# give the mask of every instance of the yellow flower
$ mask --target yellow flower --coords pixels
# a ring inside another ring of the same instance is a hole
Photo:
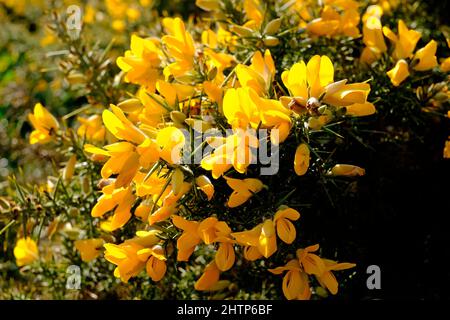
[[[311,296],[311,293],[308,276],[302,269],[300,265],[298,260],[292,258],[285,266],[267,270],[270,272],[277,275],[281,274],[285,271],[287,271],[283,279],[282,289],[286,299],[291,300],[309,300]]]
[[[215,261],[217,266],[219,270],[224,271],[230,270],[233,265],[234,265],[235,259],[235,253],[233,245],[231,242],[220,242],[219,247],[215,256]]]
[[[201,175],[195,179],[195,182],[199,189],[203,191],[206,195],[209,201],[211,200],[214,194],[214,186],[211,182],[209,178],[204,175]]]
[[[194,251],[197,245],[201,243],[202,240],[197,231],[200,222],[193,221],[189,221],[179,216],[174,215],[176,216],[172,216],[172,221],[175,226],[180,229],[184,231],[182,235],[177,239],[177,250],[178,248],[177,259],[179,261],[188,261],[190,256]]]
[[[210,48],[205,48],[204,53],[207,59],[206,63],[208,70],[208,72],[212,72],[213,69],[215,69],[216,75],[214,78],[214,82],[217,84],[221,84],[223,82],[224,78],[223,72],[226,68],[230,67],[235,64],[235,60],[234,56],[221,52],[217,52]]]
[[[162,37],[162,42],[166,47],[169,54],[175,61],[166,67],[164,71],[166,75],[170,74],[176,77],[180,77],[193,70],[194,64],[195,48],[193,38],[185,29],[183,21],[179,18],[164,18],[162,22],[169,34]]]
[[[445,144],[443,152],[443,157],[447,159],[450,159],[450,137],[449,140],[446,141]]]
[[[316,252],[319,248],[318,244],[310,246],[303,249],[298,249],[296,253],[300,265],[305,272],[310,275],[322,275],[326,268],[324,263],[321,258],[312,252]]]
[[[30,264],[34,261],[38,259],[39,255],[38,249],[37,245],[35,241],[29,237],[24,238],[20,238],[17,242],[14,248],[14,255],[16,259],[16,263],[19,267]]]
[[[142,124],[140,127],[144,131],[144,125],[146,125],[154,129],[159,123],[163,122],[163,117],[170,112],[166,107],[167,103],[163,97],[157,94],[154,94],[146,90],[143,89],[139,90],[137,95],[144,108],[143,110],[137,110],[139,113],[138,117]]]
[[[252,98],[252,90],[248,88],[240,88],[236,89],[230,89],[226,91],[223,101],[223,110],[224,114],[227,119],[229,124],[231,124],[233,128],[240,128],[244,129],[244,130],[250,126],[253,128],[257,127],[260,121],[258,109],[255,102]]]
[[[151,248],[145,248],[138,251],[137,254],[140,260],[146,261],[146,269],[147,273],[153,281],[157,282],[161,280],[164,276],[167,270],[165,252],[161,245],[155,245]]]
[[[143,221],[147,221],[152,208],[152,205],[149,204],[145,202],[143,202],[139,204],[139,205],[135,210],[134,214],[138,217]]]
[[[285,243],[290,244],[295,240],[296,236],[296,230],[294,226],[291,221],[295,221],[300,218],[300,214],[297,210],[290,208],[283,208],[278,210],[275,215],[273,220],[276,227],[278,237]]]
[[[431,69],[437,66],[438,65],[436,56],[437,46],[437,42],[433,40],[431,40],[426,46],[416,51],[416,52],[412,60],[418,60],[417,64],[413,66],[413,69],[419,71],[426,71]]]
[[[309,167],[310,155],[310,151],[308,145],[304,143],[301,143],[297,148],[295,153],[294,162],[294,169],[296,173],[296,174],[300,176],[305,174],[307,171]]]
[[[324,263],[325,269],[321,275],[315,275],[317,279],[321,286],[328,289],[333,295],[337,294],[338,290],[338,283],[335,277],[332,272],[333,271],[343,270],[352,268],[356,266],[356,264],[348,263],[338,263],[334,261],[326,259],[322,259]]]
[[[124,20],[118,19],[114,19],[111,24],[112,29],[118,32],[123,32],[126,28],[126,24]]]
[[[369,64],[378,59],[381,55],[383,53],[387,51],[387,47],[383,37],[382,27],[381,22],[379,17],[373,16],[369,16],[363,25],[363,41],[366,47],[363,51],[362,56],[363,62],[369,63]]]
[[[216,84],[211,81],[207,81],[203,82],[203,88],[205,92],[209,98],[212,102],[216,102],[220,107],[222,106],[223,96],[223,90],[220,86]]]
[[[239,244],[244,246],[244,255],[246,259],[252,261],[258,259],[263,256],[268,259],[272,254],[276,252],[277,248],[277,244],[275,226],[273,220],[267,219],[262,223],[250,230],[240,232],[232,233],[232,235]]]
[[[215,180],[219,177],[233,166],[239,173],[245,173],[248,167],[252,162],[252,149],[258,147],[258,141],[254,131],[238,129],[236,133],[225,138],[215,140],[211,141],[211,144],[218,145],[212,153],[204,157],[201,161],[201,167],[206,170],[212,171],[212,176]]]
[[[165,98],[169,106],[173,106],[177,107],[176,102],[184,100],[194,95],[195,89],[193,86],[176,83],[170,83],[162,80],[158,80],[156,86],[157,89],[161,96]]]
[[[291,98],[282,97],[282,102],[288,102],[287,106],[291,106],[295,111],[300,112],[309,111],[320,106],[320,101],[338,107],[343,107],[355,111],[352,115],[367,115],[375,112],[374,105],[366,101],[371,87],[366,83],[361,83],[347,84],[347,80],[343,80],[334,82],[334,68],[330,59],[326,56],[320,56],[316,55],[309,60],[307,64],[302,61],[293,65],[289,71],[283,72],[282,77],[283,82],[289,90]],[[355,110],[363,109],[365,112],[358,113]]]
[[[440,65],[440,68],[442,72],[449,72],[450,70],[450,57],[448,57],[444,59],[443,60]]]
[[[279,101],[260,97],[257,94],[251,87],[246,88],[230,89],[226,92],[223,102],[223,111],[225,116],[234,129],[238,129],[247,130],[248,126],[254,129],[260,128],[273,129],[278,129],[278,141],[271,134],[271,139],[273,143],[277,144],[284,141],[288,136],[291,126],[291,119],[290,117],[291,111],[284,107]]]
[[[125,80],[129,82],[145,86],[150,92],[154,92],[156,82],[161,72],[160,68],[161,58],[161,51],[153,40],[145,39],[139,37],[135,35],[132,35],[131,40],[130,50],[126,51],[124,57],[118,57],[116,62],[120,69],[126,73]]]
[[[274,222],[270,219],[266,219],[261,226],[261,232],[258,241],[257,247],[260,252],[265,258],[269,258],[273,254],[276,252],[277,248],[276,234]]]
[[[120,0],[105,0],[106,9],[111,16],[115,18],[124,18],[126,14],[126,12],[128,5],[126,1]]]
[[[261,52],[257,51],[253,56],[251,65],[247,66],[240,64],[236,67],[236,74],[242,87],[248,87],[253,89],[259,96],[263,96],[267,94],[272,83],[273,78],[275,74],[275,66],[269,50],[266,50],[263,58]]]
[[[259,179],[249,178],[243,180],[230,178],[229,177],[225,177],[228,185],[233,189],[233,193],[230,196],[227,205],[231,208],[233,208],[241,205],[248,201],[253,195],[253,194],[257,193],[263,189],[263,183]]]
[[[133,180],[135,184],[136,188],[136,195],[139,197],[144,197],[148,195],[155,195],[153,196],[159,195],[162,191],[166,182],[166,178],[159,176],[157,172],[152,173],[148,178],[147,174],[142,172],[138,172],[135,176]],[[163,170],[162,174],[163,175],[167,172]]]
[[[414,30],[409,30],[405,24],[403,20],[398,20],[398,36],[391,30],[387,27],[383,27],[383,32],[386,37],[394,44],[395,48],[393,54],[394,59],[397,60],[408,58],[410,58],[412,55],[417,43],[421,37],[421,33]]]
[[[146,137],[144,133],[136,127],[135,127],[133,123],[127,119],[122,110],[115,105],[111,104],[110,106],[112,110],[112,112],[108,110],[104,110],[102,115],[103,121],[108,131],[112,133],[116,138],[139,144],[143,143]]]
[[[86,139],[89,141],[102,141],[105,139],[105,135],[106,131],[103,125],[101,116],[97,115],[93,115],[87,118],[78,117],[78,120],[81,124],[77,130],[77,134],[81,137]]]
[[[176,194],[174,193],[173,186],[172,188],[163,199],[161,207],[148,217],[148,221],[150,225],[152,225],[157,222],[163,221],[167,219],[178,211],[177,207],[177,201],[182,198],[184,194],[185,194],[191,189],[192,185],[187,182],[183,182],[178,193]]]
[[[358,25],[360,20],[360,16],[357,9],[359,5],[356,1],[327,1],[325,6],[324,6],[320,17],[309,22],[307,26],[308,32],[320,36],[333,36],[341,34],[351,37],[359,37],[359,32]],[[343,13],[339,14],[338,10]]]
[[[330,174],[334,176],[362,176],[366,173],[364,169],[357,166],[345,164],[337,164],[330,170]]]
[[[106,179],[114,174],[118,174],[115,184],[117,188],[127,186],[133,179],[137,173],[140,166],[148,168],[159,160],[160,150],[156,141],[150,139],[139,129],[132,124],[125,116],[121,109],[111,104],[112,112],[106,109],[103,113],[103,120],[108,130],[117,138],[125,141],[115,143],[105,146],[103,150],[87,143],[84,147],[85,151],[91,153],[100,155],[111,158],[103,165],[101,172],[103,178]]]
[[[158,281],[164,276],[166,267],[164,261],[166,260],[162,247],[156,244],[161,241],[157,236],[160,231],[153,230],[151,231],[137,231],[137,236],[118,245],[112,244],[110,243],[104,244],[105,250],[105,259],[117,266],[114,272],[114,276],[121,279],[123,282],[127,282],[130,278],[139,274],[147,264],[147,273],[154,281]]]
[[[215,290],[215,286],[218,284],[220,276],[220,271],[217,266],[214,260],[211,262],[206,266],[202,275],[197,281],[194,286],[195,289],[199,291],[213,291]]]
[[[218,0],[196,0],[195,2],[196,6],[197,6],[206,11],[215,11],[220,9],[220,4]]]
[[[126,10],[126,14],[129,20],[135,22],[133,21],[137,21],[140,18],[141,14],[139,10],[136,8],[129,8]]]
[[[181,130],[175,127],[166,127],[158,132],[156,139],[156,141],[160,148],[160,157],[164,160],[170,164],[178,164],[181,160],[181,151],[183,147],[185,142],[185,138]]]
[[[159,160],[160,153],[160,149],[159,149],[156,141],[152,139],[146,138],[143,143],[137,146],[135,150],[139,156],[139,164],[144,168],[149,168],[155,163]]]
[[[253,246],[248,245],[244,246],[244,258],[250,261],[254,261],[261,258],[262,256],[262,255],[258,249],[258,247],[257,246]]]
[[[83,22],[87,24],[91,24],[95,22],[95,17],[97,12],[95,7],[89,4],[85,6],[85,10],[83,18]]]
[[[257,225],[257,226],[250,230],[239,232],[232,233],[232,235],[238,244],[244,246],[244,256],[247,260],[252,261],[259,259],[263,256],[258,247],[259,238],[261,234],[262,224]]]
[[[105,149],[98,148],[92,145],[87,144],[84,146],[84,150],[89,153],[98,154],[105,156],[110,157],[108,161],[103,166],[101,170],[102,178],[106,179],[114,174],[118,174],[115,183],[116,188],[124,187],[128,186],[136,174],[139,168],[139,154],[135,152],[135,147],[133,144],[126,142],[119,142],[105,146]]]
[[[261,25],[264,19],[264,8],[262,7],[263,3],[262,4],[260,0],[244,0],[243,4],[245,13],[247,18],[250,20],[246,22],[244,26],[255,30],[259,28]]]
[[[226,223],[222,221],[218,221],[216,217],[209,217],[202,221],[198,226],[197,232],[200,237],[205,244],[210,244],[214,243],[219,242],[219,247],[215,257],[216,266],[222,271],[226,271],[230,269],[233,265],[235,260],[235,254],[233,244],[234,240],[230,237],[231,235],[231,230]]]
[[[97,258],[101,253],[100,249],[103,245],[105,240],[101,239],[87,239],[85,240],[76,240],[74,244],[76,249],[80,252],[82,260],[82,261],[87,262],[91,261]]]
[[[319,98],[325,90],[325,86],[333,82],[334,74],[334,69],[331,60],[326,56],[320,56],[316,55],[309,60],[308,64],[302,61],[293,65],[289,71],[283,72],[282,77],[283,82],[290,91],[291,95],[297,98],[300,98],[305,106],[309,97]]]
[[[114,213],[111,220],[109,224],[109,229],[112,231],[122,227],[126,224],[131,217],[131,209],[135,200],[135,196],[134,196],[130,187],[126,188],[121,188],[115,189],[115,184],[111,184],[104,187],[102,190],[103,195],[99,198],[96,204],[93,208],[91,213],[92,217],[102,217],[105,213],[114,209]]]
[[[409,68],[408,64],[405,60],[401,59],[402,60],[397,61],[396,65],[392,69],[387,72],[387,74],[391,80],[392,84],[395,86],[399,86],[409,75]]]
[[[360,57],[360,61],[369,65],[378,60],[381,56],[378,51],[373,49],[373,48],[368,47],[364,47]]]
[[[364,23],[369,19],[372,17],[377,17],[375,18],[381,19],[381,18],[383,14],[383,8],[379,5],[372,5],[368,6],[362,18],[362,20]]]
[[[34,107],[34,114],[29,114],[28,117],[34,129],[31,133],[29,138],[30,144],[34,144],[39,143],[43,144],[47,143],[52,140],[52,136],[54,136],[59,129],[59,125],[57,121],[53,115],[45,108],[38,102]]]

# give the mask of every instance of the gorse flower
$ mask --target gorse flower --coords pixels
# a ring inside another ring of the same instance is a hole
[[[310,284],[309,276],[314,275],[315,277],[323,288],[327,288],[332,294],[337,294],[338,290],[338,283],[335,277],[331,271],[343,270],[355,267],[355,264],[347,263],[338,263],[327,259],[323,259],[313,253],[319,249],[319,245],[314,245],[306,248],[297,250],[297,259],[290,260],[285,266],[272,269],[269,269],[270,272],[277,275],[287,271],[284,277],[282,286],[285,297],[289,300],[309,300],[312,294]]]
[[[162,52],[158,46],[159,44],[149,39],[144,39],[134,35],[131,38],[131,49],[125,52],[125,56],[117,58],[117,64],[122,71],[126,72],[125,80],[137,84],[145,86],[149,91],[154,91],[157,80],[162,71],[160,67]]]
[[[84,240],[79,240],[75,241],[74,245],[76,249],[80,252],[82,260],[85,262],[88,262],[93,260],[97,258],[101,253],[100,249],[103,247],[104,241],[103,239],[88,239]]]
[[[361,61],[370,64],[379,59],[383,53],[387,52],[387,46],[385,41],[383,35],[381,20],[382,10],[380,6],[375,5],[373,6],[369,6],[363,18],[363,42],[366,46],[363,50],[361,54]]]
[[[230,178],[229,177],[225,177],[228,185],[233,189],[233,193],[230,196],[227,205],[232,208],[236,207],[241,205],[247,201],[251,198],[253,194],[260,192],[263,188],[263,183],[259,179],[249,178],[243,180]]]
[[[80,137],[84,138],[88,141],[101,141],[105,140],[106,136],[106,131],[104,125],[103,127],[102,118],[98,115],[93,115],[88,118],[78,117],[78,121],[82,124],[78,127],[77,133]]]
[[[421,36],[420,32],[413,30],[408,29],[406,25],[403,20],[398,20],[398,36],[392,30],[387,27],[383,27],[383,34],[394,44],[393,58],[397,60],[403,59],[411,57],[416,46]]]
[[[279,275],[286,271],[287,271],[283,279],[282,287],[284,295],[288,300],[309,300],[311,296],[311,291],[308,276],[302,269],[299,264],[298,260],[294,259],[288,262],[285,266],[272,269],[268,269],[271,273]]]
[[[296,236],[296,231],[295,227],[291,221],[297,221],[300,217],[300,213],[294,209],[290,208],[280,208],[280,210],[276,212],[273,220],[276,227],[277,233],[279,238],[285,243],[290,244],[295,240]]]
[[[309,167],[310,157],[310,151],[308,145],[304,143],[302,143],[297,147],[294,158],[294,169],[296,174],[300,176],[305,174],[307,171]]]
[[[240,245],[244,246],[244,255],[247,260],[253,261],[262,257],[269,258],[277,249],[277,245],[276,234],[284,242],[288,244],[292,243],[296,237],[296,233],[295,228],[291,221],[295,221],[299,219],[300,215],[297,211],[291,208],[285,207],[276,212],[273,220],[268,219],[251,230],[233,233],[232,235]]]
[[[407,131],[400,135],[400,126],[416,120],[416,111],[427,111],[429,117],[446,110],[448,102],[447,73],[450,69],[450,58],[435,56],[444,38],[434,37],[420,20],[399,20],[394,32],[386,26],[392,26],[399,1],[387,0],[364,3],[352,0],[245,1],[195,0],[202,11],[184,20],[174,16],[156,17],[165,4],[159,1],[151,11],[152,1],[110,0],[103,6],[87,5],[83,23],[94,29],[96,19],[106,15],[111,18],[108,28],[121,35],[100,55],[85,49],[82,39],[70,43],[70,53],[59,65],[64,71],[66,85],[75,87],[82,97],[67,101],[83,102],[58,122],[40,103],[28,117],[33,127],[29,140],[31,144],[55,141],[55,153],[61,154],[55,164],[55,174],[30,197],[34,201],[49,201],[35,209],[17,197],[25,225],[14,251],[18,266],[30,264],[38,258],[37,244],[25,234],[41,235],[40,228],[46,228],[48,238],[58,239],[60,228],[69,245],[69,254],[75,253],[96,269],[102,255],[115,266],[114,276],[125,282],[146,272],[146,277],[161,282],[158,289],[162,297],[173,293],[165,285],[178,279],[172,273],[183,272],[183,283],[191,282],[197,291],[220,291],[210,297],[229,299],[237,283],[241,290],[240,275],[254,273],[255,279],[266,276],[265,270],[283,277],[281,288],[286,299],[309,299],[338,293],[339,284],[334,272],[356,266],[321,258],[318,244],[298,249],[312,232],[302,233],[298,227],[313,228],[306,211],[299,211],[306,203],[320,204],[323,186],[330,201],[350,183],[352,192],[358,191],[353,182],[367,172],[344,153],[354,149],[354,141],[372,149],[370,136],[383,136],[377,141],[390,142],[410,137]],[[43,95],[48,84],[44,81],[35,92]],[[450,159],[450,144],[446,141],[443,156]],[[59,214],[61,202],[68,205],[67,214]],[[61,86],[60,82],[54,81],[49,88]],[[117,68],[109,63],[115,56]],[[40,219],[58,213],[48,221]],[[209,293],[197,293],[199,297],[207,297]],[[274,267],[276,261],[282,261],[282,266]],[[376,131],[368,127],[376,122]],[[74,50],[81,43],[83,51]],[[391,108],[391,100],[399,105]],[[318,201],[309,201],[312,194]]]
[[[391,56],[396,60],[396,64],[392,69],[387,72],[387,74],[394,86],[398,86],[410,75],[410,71],[426,71],[432,69],[438,65],[436,56],[437,44],[433,39],[424,47],[418,50],[414,53],[417,44],[421,37],[421,33],[414,30],[409,30],[403,21],[404,20],[398,20],[398,36],[393,31],[386,27],[383,27],[383,34],[394,44],[394,50]],[[409,59],[410,63],[406,60]]]
[[[394,86],[398,86],[410,75],[408,63],[403,59],[397,61],[396,65],[392,69],[387,72],[387,74],[391,80],[391,81]]]
[[[320,17],[313,20],[308,23],[306,28],[311,34],[319,36],[334,36],[342,34],[351,37],[359,37],[359,32],[358,25],[360,20],[360,16],[358,10],[359,4],[357,1],[349,0],[341,1],[343,0],[330,0],[324,1],[324,5],[322,9]],[[306,16],[302,11],[304,17],[310,18],[306,14]],[[339,14],[338,10],[343,12]]]
[[[135,196],[133,195],[132,191],[129,187],[125,188],[117,188],[113,182],[112,184],[105,186],[102,190],[103,195],[99,198],[97,203],[93,208],[91,213],[92,217],[101,217],[109,211],[114,210],[114,212],[112,216],[112,220],[108,221],[108,226],[107,228],[111,231],[115,230],[125,225],[131,217],[131,209],[135,200]]]
[[[31,133],[29,138],[30,144],[42,143],[41,144],[50,142],[57,132],[59,128],[58,122],[52,114],[38,102],[34,107],[34,113],[28,115],[28,119],[29,119],[34,129]]]
[[[14,249],[14,255],[16,259],[17,266],[22,267],[20,266],[28,265],[38,259],[39,253],[37,245],[35,241],[29,237],[24,238],[19,238]]]
[[[314,112],[323,103],[340,108],[345,107],[347,114],[354,116],[364,116],[372,114],[376,111],[373,104],[367,101],[368,95],[370,91],[370,85],[366,83],[347,84],[347,80],[343,80],[334,82],[334,68],[330,59],[326,56],[320,56],[316,55],[309,60],[306,65],[304,61],[294,64],[289,71],[283,72],[282,77],[283,82],[290,92],[291,97],[282,97],[281,99],[285,106],[289,107],[293,110],[300,114],[306,112]]]
[[[240,64],[236,66],[236,74],[242,87],[246,87],[251,88],[260,96],[264,96],[269,90],[272,83],[272,80],[275,74],[275,69],[274,62],[271,55],[269,50],[265,50],[264,57],[258,50],[252,58],[252,62],[250,66],[247,66]]]
[[[199,245],[214,245],[216,250],[213,261],[209,263],[195,285],[196,289],[202,291],[218,290],[226,285],[226,280],[220,280],[220,274],[231,269],[237,260],[235,246],[242,246],[244,258],[251,261],[272,256],[278,249],[277,238],[289,245],[295,241],[297,234],[294,223],[301,215],[294,209],[282,206],[272,217],[265,217],[251,230],[233,232],[226,222],[211,216],[198,221],[185,219],[186,199],[197,198],[197,187],[209,201],[213,201],[217,192],[214,184],[207,175],[184,163],[185,148],[192,144],[193,133],[204,133],[209,130],[219,130],[214,113],[222,115],[232,133],[225,137],[211,137],[205,140],[213,150],[202,157],[198,168],[208,171],[215,180],[223,177],[232,191],[226,202],[227,208],[237,208],[244,205],[265,187],[257,178],[224,176],[233,169],[240,175],[246,175],[251,165],[255,163],[255,153],[263,142],[256,129],[269,129],[271,145],[281,145],[290,135],[297,120],[306,115],[303,121],[312,129],[318,130],[334,119],[331,110],[319,116],[316,112],[323,103],[337,109],[345,108],[347,116],[364,116],[375,112],[374,105],[367,101],[370,87],[367,83],[347,84],[347,80],[334,82],[334,66],[328,56],[313,56],[307,64],[301,60],[280,76],[291,96],[277,98],[275,63],[269,50],[254,52],[250,65],[236,63],[235,57],[219,50],[233,46],[230,36],[220,27],[216,33],[209,29],[201,34],[201,45],[196,43],[179,18],[164,18],[163,26],[167,34],[159,40],[133,37],[130,51],[116,61],[126,75],[126,80],[141,86],[136,95],[103,112],[102,119],[106,129],[111,135],[111,143],[102,148],[88,144],[84,146],[85,152],[94,154],[96,161],[105,161],[100,174],[107,183],[91,213],[93,217],[109,216],[100,224],[103,230],[109,232],[122,228],[131,218],[135,200],[142,200],[134,209],[134,216],[156,228],[169,222],[181,231],[176,239],[177,261],[188,261]],[[160,244],[165,240],[143,243],[138,237],[119,244],[106,244],[105,259],[117,265],[115,275],[125,281],[146,269],[149,276],[156,282],[166,273],[165,255]],[[323,265],[312,273],[309,261],[315,261],[314,253],[308,253],[305,258],[289,265],[290,270],[286,296],[290,298],[309,298],[308,273],[330,278]],[[358,34],[354,13],[357,8],[352,1],[345,3],[328,3],[323,16],[325,24],[334,25],[333,20],[339,20],[339,26],[332,33]],[[257,1],[245,1],[243,8],[249,20],[243,26],[235,27],[242,32],[255,31],[263,25],[262,4]],[[305,143],[300,143],[294,156],[294,171],[300,176],[306,173],[310,164],[310,147]],[[93,259],[97,251],[88,242],[81,251],[83,260]],[[273,35],[279,27],[281,20],[268,23],[266,32]],[[88,135],[88,124],[99,129],[97,116],[79,130]],[[214,3],[201,2],[201,7],[211,11],[217,11],[221,8]],[[235,77],[231,86],[224,74],[231,66]],[[345,12],[342,17],[336,17],[332,11],[341,6]],[[353,175],[353,171],[349,169],[340,175]],[[192,133],[185,135],[181,129],[188,129]],[[312,20],[310,26],[320,23]]]
[[[339,176],[361,176],[365,175],[365,170],[362,168],[357,166],[346,164],[337,164],[329,171],[330,175]]]
[[[124,282],[137,275],[145,268],[149,276],[155,281],[161,280],[166,271],[166,267],[165,262],[166,258],[162,247],[157,245],[160,240],[157,235],[160,232],[155,230],[153,231],[138,231],[136,237],[118,245],[108,243],[104,245],[105,249],[105,259],[117,266],[113,274]]]
[[[183,21],[179,18],[165,18],[162,23],[169,34],[161,38],[162,42],[167,48],[169,54],[175,61],[167,66],[164,70],[165,76],[172,75],[175,77],[183,76],[192,70],[194,66],[195,47],[192,37],[185,29]]]

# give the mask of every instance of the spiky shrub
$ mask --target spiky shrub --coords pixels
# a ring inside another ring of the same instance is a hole
[[[410,118],[404,128],[398,124],[405,115],[425,120],[424,111],[444,115],[448,105],[447,84],[448,58],[439,67],[436,55],[437,40],[431,40],[421,49],[415,50],[421,35],[396,18],[418,8],[385,0],[376,5],[353,1],[327,1],[321,5],[314,1],[248,1],[197,1],[196,17],[186,24],[178,17],[159,18],[132,1],[107,1],[105,7],[86,6],[83,30],[68,30],[67,17],[54,12],[48,30],[67,50],[58,63],[72,94],[83,99],[84,105],[57,119],[39,102],[28,117],[34,130],[29,135],[30,144],[52,144],[58,171],[42,186],[25,185],[13,177],[9,180],[16,193],[14,200],[4,200],[2,206],[6,219],[2,234],[8,244],[12,242],[16,265],[36,276],[36,283],[51,281],[56,289],[53,297],[200,298],[272,298],[303,299],[318,298],[337,293],[339,285],[333,272],[354,267],[353,263],[341,263],[321,257],[324,252],[338,260],[353,260],[351,251],[327,241],[327,230],[321,230],[321,219],[327,219],[317,205],[322,201],[349,200],[347,194],[358,192],[356,180],[366,172],[348,156],[357,144],[374,145],[409,137]],[[110,29],[130,32],[118,42],[105,40],[108,44],[103,51],[91,45],[93,32]],[[65,272],[70,265],[81,266],[83,285],[79,291],[69,291]],[[111,15],[102,26],[92,18],[96,11]],[[382,137],[366,135],[399,125],[394,133]],[[353,274],[342,272],[344,283]],[[403,109],[392,115],[394,107]],[[278,276],[284,274],[281,286]],[[144,28],[144,21],[153,27]]]

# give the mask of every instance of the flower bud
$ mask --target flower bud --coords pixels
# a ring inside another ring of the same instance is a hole
[[[329,174],[333,176],[362,176],[366,173],[364,169],[357,166],[345,164],[337,164],[330,170]]]
[[[179,111],[171,111],[170,113],[170,117],[172,121],[176,124],[183,124],[186,119],[186,115],[183,113]]]
[[[242,37],[249,37],[253,35],[253,30],[249,28],[244,27],[236,25],[232,25],[231,27],[230,25],[230,31],[234,32],[237,34]]]
[[[277,33],[280,28],[281,24],[281,18],[276,18],[278,19],[271,20],[266,26],[264,30],[264,34],[269,35],[273,35]]]
[[[265,46],[270,47],[277,46],[279,43],[279,39],[275,37],[271,36],[268,36],[264,38],[263,42]]]
[[[76,155],[72,155],[68,162],[67,163],[65,169],[64,167],[63,175],[63,179],[67,182],[68,182],[72,179],[75,169],[76,159]]]
[[[70,73],[67,77],[67,81],[72,85],[84,83],[86,80],[85,76],[83,74],[79,73]]]
[[[179,193],[183,185],[184,179],[184,175],[181,169],[180,168],[176,168],[172,176],[171,182],[172,184],[172,190],[175,196],[177,196]]]
[[[139,99],[133,98],[132,99],[128,99],[119,103],[117,106],[118,107],[124,112],[128,113],[136,111],[142,108],[143,106]]]

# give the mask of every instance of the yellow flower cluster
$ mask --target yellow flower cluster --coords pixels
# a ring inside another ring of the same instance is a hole
[[[386,26],[382,27],[381,20],[383,13],[382,7],[378,5],[374,5],[369,7],[363,17],[363,41],[366,46],[361,55],[361,61],[370,64],[381,58],[382,54],[389,52],[395,62],[395,66],[386,73],[394,86],[398,86],[408,78],[411,72],[416,71],[422,72],[430,70],[438,66],[436,55],[437,47],[437,42],[433,40],[429,41],[423,48],[415,51],[416,46],[421,37],[421,33],[417,31],[409,29],[403,20],[398,20],[398,33],[396,34]],[[445,60],[442,65],[442,71],[448,72]],[[384,38],[385,37],[391,42],[391,48],[388,47]]]
[[[245,260],[269,259],[282,246],[296,246],[298,211],[281,203],[268,212],[254,212],[252,227],[245,230],[235,223],[218,219],[224,211],[235,213],[256,201],[267,192],[277,194],[276,187],[251,170],[259,165],[257,155],[268,143],[273,148],[294,144],[279,166],[290,169],[297,177],[310,174],[315,152],[306,133],[321,131],[328,125],[347,118],[373,115],[377,111],[369,96],[371,87],[368,81],[352,83],[347,79],[335,79],[335,66],[328,55],[316,55],[289,65],[282,71],[274,47],[280,43],[281,17],[268,21],[265,17],[266,3],[259,0],[243,0],[236,9],[243,12],[239,23],[215,23],[204,29],[189,27],[178,17],[161,18],[162,37],[146,37],[132,34],[129,49],[116,59],[121,78],[132,88],[118,101],[109,101],[110,105],[100,113],[78,118],[77,136],[83,141],[82,154],[101,166],[99,186],[101,193],[90,213],[104,233],[114,233],[128,225],[134,219],[141,221],[135,237],[117,244],[110,236],[76,240],[74,244],[84,262],[95,260],[104,251],[104,258],[116,266],[114,276],[125,282],[145,270],[153,281],[161,281],[168,270],[167,260],[172,259],[171,241],[176,242],[176,261],[188,261],[200,245],[215,247],[214,258],[208,264],[195,284],[196,291],[211,291],[223,289],[228,282],[220,276],[234,266],[240,252]],[[368,7],[362,17],[359,11],[361,4],[353,0],[298,1],[283,4],[293,17],[300,17],[299,28],[304,28],[311,37],[348,37],[357,39],[360,35],[359,25],[362,21],[361,62],[371,65],[389,53],[396,66],[386,72],[394,86],[399,86],[413,72],[431,70],[438,65],[436,56],[437,42],[432,40],[420,50],[415,50],[422,33],[408,28],[404,21],[399,20],[397,34],[381,24],[381,16],[395,6],[388,0]],[[338,263],[318,256],[319,244],[296,250],[296,258],[288,261],[287,265],[267,270],[274,274],[285,273],[282,288],[286,299],[310,299],[312,292],[310,281],[314,276],[320,285],[334,295],[338,292],[338,283],[332,272],[355,267],[350,263]],[[54,116],[38,102],[29,118],[34,129],[30,136],[30,144],[47,143],[60,137],[62,128]],[[124,30],[123,20],[137,21],[141,12],[126,1],[105,1],[115,30]],[[31,263],[38,258],[37,245],[29,238],[19,240],[14,252],[19,266]],[[365,169],[349,164],[338,164],[323,171],[325,175],[353,177],[365,175]],[[196,0],[197,5],[219,21],[226,21],[222,1]],[[74,173],[77,159],[74,154],[64,168],[64,180],[70,180]],[[241,38],[256,41],[246,58],[239,51]],[[191,212],[191,207],[214,202],[213,210],[206,215]],[[440,66],[445,73],[450,69],[448,58]],[[262,129],[268,134],[265,138],[259,134]],[[449,157],[449,147],[446,143],[445,155]],[[141,1],[141,6],[148,7],[147,1]]]

